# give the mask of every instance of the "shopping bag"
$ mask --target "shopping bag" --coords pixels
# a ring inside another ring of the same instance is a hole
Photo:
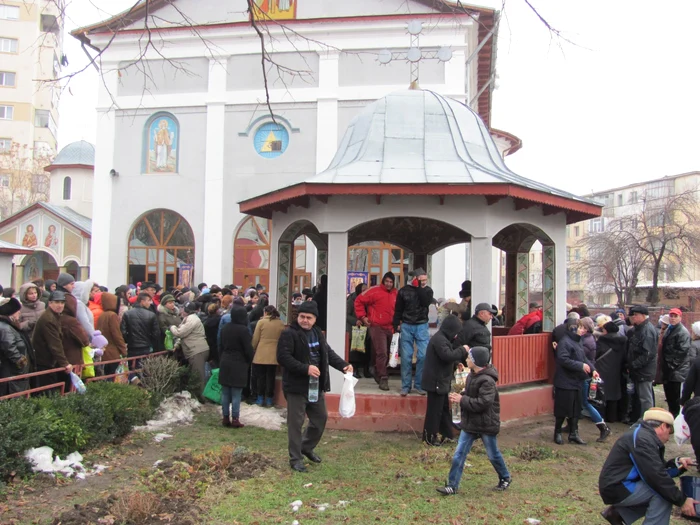
[[[73,372],[70,372],[70,376],[73,386],[75,389],[79,394],[83,394],[86,392],[86,388],[83,382],[79,376]]]
[[[596,384],[595,396],[592,399],[589,394],[589,403],[597,409],[601,409],[605,407],[605,387],[604,382],[601,378],[596,379],[592,380],[591,385]]]
[[[124,384],[128,383],[128,366],[126,360],[120,363],[115,372],[114,383],[120,383]]]
[[[399,345],[400,333],[394,333],[391,341],[389,354],[390,356],[388,366],[393,368],[399,366]]]
[[[367,326],[359,326],[361,327],[354,326],[352,329],[351,351],[355,351],[363,353],[366,353],[365,342],[367,331]]]
[[[209,379],[203,392],[203,396],[213,402],[217,404],[221,404],[221,386],[219,383],[219,368],[213,370],[210,378]]]
[[[90,346],[86,346],[82,348],[82,353],[83,361],[84,365],[93,365],[93,357],[94,351]],[[95,377],[95,371],[94,366],[83,366],[82,377],[84,379]]]
[[[674,438],[677,444],[681,445],[687,442],[690,438],[690,431],[689,427],[686,422],[682,412],[675,418],[674,425]]]
[[[354,387],[358,381],[353,375],[354,374],[348,372],[344,374],[344,378],[339,405],[339,412],[342,418],[351,418],[355,413],[356,405],[355,400]]]
[[[164,345],[164,349],[168,351],[172,351],[174,348],[174,340],[173,335],[170,330],[166,330],[165,334]]]

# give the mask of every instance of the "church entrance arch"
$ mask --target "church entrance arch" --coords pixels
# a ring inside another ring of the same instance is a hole
[[[137,282],[150,281],[157,283],[167,288],[179,285],[191,285],[195,253],[194,235],[191,226],[179,213],[165,209],[150,210],[136,221],[129,236],[128,248],[128,282],[133,285]]]
[[[23,279],[21,284],[33,281],[40,278],[46,279],[56,280],[60,272],[55,259],[50,253],[41,250],[37,250],[32,254],[27,256],[22,260],[23,274]]]

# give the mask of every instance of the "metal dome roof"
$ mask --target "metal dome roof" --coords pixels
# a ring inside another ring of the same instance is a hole
[[[310,183],[357,184],[491,184],[495,183],[514,184],[535,190],[585,201],[577,196],[528,179],[512,172],[505,164],[487,128],[477,113],[463,103],[426,90],[402,90],[390,94],[369,105],[352,120],[329,167],[305,182]]]
[[[94,166],[95,160],[95,149],[94,145],[86,141],[82,140],[80,141],[74,142],[64,147],[57,155],[52,164],[52,167],[70,165],[79,165]]]

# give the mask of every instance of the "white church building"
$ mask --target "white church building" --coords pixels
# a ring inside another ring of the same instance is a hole
[[[203,282],[244,286],[260,282],[271,289],[270,266],[274,225],[269,219],[241,214],[238,203],[309,179],[328,167],[350,122],[371,103],[418,80],[420,87],[466,104],[481,116],[502,157],[520,148],[518,138],[490,126],[498,14],[494,11],[441,0],[358,0],[351,2],[256,0],[254,13],[248,13],[246,0],[150,0],[148,15],[143,4],[108,20],[73,31],[72,35],[102,54],[94,180],[95,209],[92,217],[91,278],[112,288],[120,284],[152,279],[165,286]],[[404,247],[376,238],[348,247],[348,272],[374,285],[388,269],[397,273],[403,285],[414,255]],[[436,297],[455,297],[463,280],[471,276],[469,243],[459,243],[433,253],[429,262]],[[326,268],[325,253],[318,251],[308,237],[301,236],[294,242],[292,289],[309,287]],[[493,291],[501,274],[497,258],[492,258]],[[262,28],[266,59],[261,58],[261,39],[255,28]],[[152,41],[145,46],[146,25]]]

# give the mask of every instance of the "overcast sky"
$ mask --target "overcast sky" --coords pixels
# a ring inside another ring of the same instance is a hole
[[[511,169],[522,175],[580,195],[641,181],[700,169],[700,104],[698,96],[700,32],[695,28],[700,17],[700,0],[666,0],[662,3],[643,0],[530,0],[544,18],[573,44],[553,37],[522,0],[506,0],[505,17],[500,25],[497,65],[498,80],[492,107],[492,126],[514,134],[523,140],[523,148],[506,160]],[[59,148],[75,140],[95,141],[95,114],[97,73],[91,69],[73,79],[61,99]],[[133,4],[133,0],[69,0],[66,31],[106,18]],[[82,68],[87,60],[76,40],[66,34],[64,50],[70,61],[69,71]],[[483,0],[474,4],[500,8],[501,0]]]

